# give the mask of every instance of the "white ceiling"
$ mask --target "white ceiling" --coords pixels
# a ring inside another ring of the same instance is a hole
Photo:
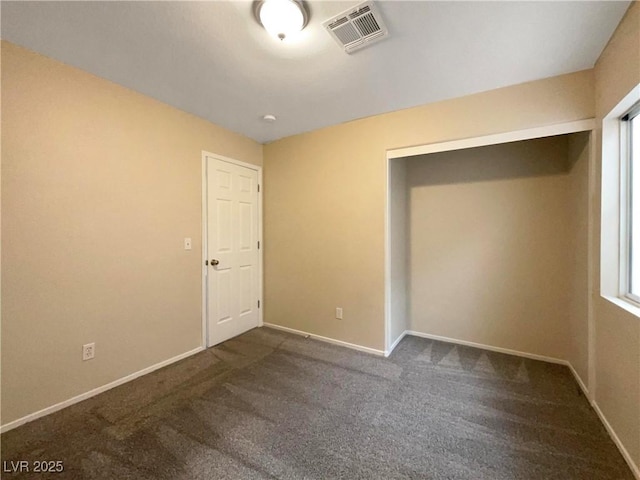
[[[282,42],[269,36],[252,18],[250,1],[186,2],[2,2],[1,32],[3,38],[125,86],[263,142],[359,118],[556,75],[591,68],[631,2],[592,1],[556,2],[472,2],[382,1],[377,4],[391,34],[388,39],[348,56],[321,27],[321,22],[360,2],[308,1],[311,16],[309,26],[294,40]],[[271,125],[260,118],[272,113],[279,119]]]

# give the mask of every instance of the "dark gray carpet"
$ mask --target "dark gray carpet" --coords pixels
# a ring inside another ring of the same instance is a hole
[[[634,479],[566,367],[412,337],[405,337],[389,360],[269,329],[261,328],[91,399],[1,435],[3,461],[63,460],[65,472],[51,475],[3,473],[3,478],[141,479],[385,479],[418,478],[422,479],[561,480]]]

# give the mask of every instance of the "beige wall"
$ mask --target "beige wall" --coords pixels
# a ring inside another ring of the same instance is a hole
[[[378,349],[384,349],[384,219],[386,192],[386,150],[390,149],[510,131],[588,118],[594,115],[592,71],[577,73],[514,86],[355,121],[283,139],[265,146],[265,321],[276,324]],[[333,318],[336,305],[344,307],[344,319],[340,321]]]
[[[567,192],[567,206],[568,210],[567,225],[569,229],[569,240],[567,256],[568,262],[569,283],[567,287],[568,299],[568,318],[569,322],[567,350],[563,358],[569,361],[586,386],[588,382],[588,346],[589,342],[588,305],[589,290],[588,275],[588,249],[589,241],[588,236],[589,174],[590,132],[569,135],[568,155],[569,163],[569,169]]]
[[[203,149],[261,165],[263,148],[255,142],[129,90],[2,41],[2,412],[3,424],[199,346],[201,341],[200,238],[200,156]],[[283,139],[265,146],[265,321],[378,349],[384,349],[384,215],[386,196],[385,150],[516,130],[605,115],[640,79],[640,5],[635,1],[592,71],[579,72],[368,118]],[[596,401],[636,463],[640,465],[640,320],[598,296],[594,296],[596,339]],[[568,357],[582,377],[586,368],[582,324],[584,302],[569,303]],[[568,180],[569,211],[582,212],[584,155],[579,139],[568,148],[578,157]],[[511,178],[527,192],[542,188],[556,194],[558,176]],[[595,212],[593,278],[599,279],[599,194],[590,199]],[[96,341],[96,359],[81,363],[81,344]],[[584,224],[568,223],[575,234],[568,242],[583,249]],[[584,277],[573,274],[570,292],[577,298],[584,288]],[[571,259],[568,272],[583,272],[583,251]],[[183,251],[182,242],[187,235],[193,239],[193,251]],[[344,320],[333,319],[336,305],[344,308]],[[600,152],[601,132],[597,132],[596,149]],[[547,355],[560,347],[551,343]]]
[[[568,175],[568,136],[561,136],[413,157],[407,161],[410,195],[410,274],[411,330],[556,358],[566,358],[569,339],[569,288],[572,271],[572,254],[569,243],[572,233],[569,222]]]
[[[256,164],[262,163],[262,146],[256,142],[104,80],[5,42],[2,46],[2,424],[201,346],[201,151],[205,150]],[[81,345],[96,341],[96,359],[81,362]],[[192,237],[193,250],[183,250],[183,237]]]
[[[640,319],[599,296],[600,260],[600,198],[599,187],[592,204],[596,213],[593,236],[595,242],[594,255],[591,259],[594,268],[595,346],[596,402],[637,466],[640,468]],[[640,82],[640,3],[634,1],[595,66],[596,110],[598,126],[601,126],[602,120],[620,100]],[[601,163],[618,160],[602,158],[602,132],[600,127],[596,134],[597,167],[596,180],[600,186]]]
[[[390,233],[389,244],[390,292],[389,306],[390,310],[388,345],[384,349],[389,350],[392,345],[409,327],[409,302],[408,295],[409,275],[410,269],[408,253],[409,246],[408,237],[408,200],[407,167],[405,159],[395,159],[389,162],[389,227]]]

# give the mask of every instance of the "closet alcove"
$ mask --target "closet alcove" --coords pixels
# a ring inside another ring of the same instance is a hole
[[[387,264],[387,350],[406,333],[519,352],[529,356],[569,361],[583,380],[588,379],[589,223],[589,185],[590,131],[573,133],[388,159]]]

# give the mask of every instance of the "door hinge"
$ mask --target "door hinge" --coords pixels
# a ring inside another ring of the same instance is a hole
[[[205,266],[208,266],[208,260],[209,259],[205,260]]]
[[[258,184],[257,187],[257,191],[260,192],[260,184]]]
[[[260,300],[258,300],[257,305],[258,303],[258,308],[260,308],[260,303],[261,305]]]
[[[260,249],[260,241],[258,241],[257,244],[257,248]]]

